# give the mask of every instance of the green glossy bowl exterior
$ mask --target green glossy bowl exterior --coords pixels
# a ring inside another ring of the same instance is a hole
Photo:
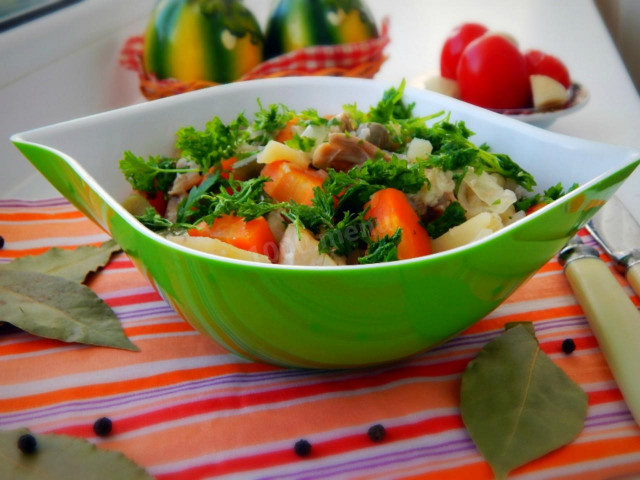
[[[80,166],[86,159],[74,158],[45,143],[58,134],[74,138],[76,128],[99,130],[103,115],[13,136],[12,141],[32,163],[74,205],[113,236],[144,275],[184,319],[228,349],[248,359],[288,366],[319,368],[355,367],[395,361],[433,347],[456,335],[493,310],[555,254],[600,207],[640,163],[638,152],[564,137],[527,126],[427,92],[412,92],[413,97],[447,107],[454,113],[467,111],[481,118],[488,138],[518,135],[522,129],[528,137],[542,136],[546,147],[571,143],[569,149],[582,148],[617,157],[611,169],[605,166],[577,190],[523,220],[487,238],[462,248],[423,258],[387,264],[352,267],[318,268],[255,264],[215,257],[175,245],[145,229],[112,198],[124,199],[124,186],[111,195]],[[184,101],[201,101],[212,96],[215,101],[233,102],[239,95],[261,97],[272,87],[279,92],[284,82],[287,92],[330,86],[358,91],[370,88],[380,92],[388,86],[369,81],[334,79],[288,79],[277,85],[272,81],[248,82],[243,86],[217,87],[190,100],[192,95],[127,108],[148,111],[146,115],[165,114]],[[105,123],[129,116],[129,109],[104,114]],[[99,164],[100,171],[117,170],[117,157],[111,165]],[[129,148],[125,131],[119,144],[120,151]],[[162,132],[170,138],[176,129]]]

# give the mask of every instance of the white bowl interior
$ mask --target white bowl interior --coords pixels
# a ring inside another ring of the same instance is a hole
[[[229,122],[243,110],[250,120],[257,109],[257,98],[265,105],[283,103],[296,110],[314,107],[321,114],[337,113],[344,104],[356,102],[361,110],[379,101],[384,90],[394,85],[367,80],[321,78],[293,78],[251,81],[217,87],[132,106],[19,134],[14,139],[44,145],[64,153],[77,161],[115,200],[122,201],[132,190],[117,167],[125,149],[140,155],[174,155],[175,131],[181,127],[191,125],[200,130],[214,115]],[[405,102],[416,102],[415,115],[428,115],[441,110],[452,112],[451,121],[465,120],[468,128],[477,133],[471,139],[475,144],[488,143],[494,152],[505,153],[535,177],[540,191],[560,181],[567,187],[576,182],[582,185],[610,170],[618,168],[639,157],[640,153],[626,148],[586,141],[552,133],[436,93],[407,87],[405,94]]]

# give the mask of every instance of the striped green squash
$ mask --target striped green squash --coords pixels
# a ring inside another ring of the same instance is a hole
[[[144,64],[146,72],[155,74],[157,78],[175,78],[185,82],[201,80],[223,83],[234,81],[262,61],[262,54],[264,39],[261,31],[252,13],[241,4],[239,0],[160,0],[154,8],[145,33]]]
[[[270,58],[286,52],[313,45],[331,45],[363,41],[377,37],[378,33],[376,26],[368,10],[360,0],[279,0],[272,12],[267,25],[265,45],[265,58]]]

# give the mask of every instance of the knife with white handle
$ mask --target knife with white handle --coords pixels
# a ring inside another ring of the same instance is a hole
[[[587,224],[586,228],[594,238],[615,261],[618,269],[625,274],[628,281],[636,294],[640,295],[640,225],[621,200],[615,194],[601,209],[591,221]]]
[[[640,384],[638,371],[640,367],[640,312],[631,301],[605,262],[600,259],[597,250],[582,243],[578,238],[574,237],[560,252],[559,261],[564,268],[566,276],[596,338],[626,403],[638,425],[640,425]]]

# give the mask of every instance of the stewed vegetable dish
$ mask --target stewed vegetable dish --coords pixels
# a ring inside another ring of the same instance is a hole
[[[190,125],[176,132],[175,155],[143,158],[127,150],[118,165],[134,191],[122,204],[146,227],[181,245],[220,256],[257,262],[313,266],[357,265],[410,259],[457,247],[485,237],[565,194],[560,183],[539,194],[530,194],[536,184],[532,176],[505,154],[493,153],[486,143],[478,146],[469,140],[473,133],[462,121],[453,121],[450,115],[440,111],[428,116],[414,116],[414,105],[403,102],[404,81],[399,87],[385,91],[381,100],[364,112],[355,104],[345,105],[342,111],[325,117],[312,108],[296,112],[279,103],[265,107],[260,102],[252,122],[242,112],[228,124],[215,117],[200,131]]]

